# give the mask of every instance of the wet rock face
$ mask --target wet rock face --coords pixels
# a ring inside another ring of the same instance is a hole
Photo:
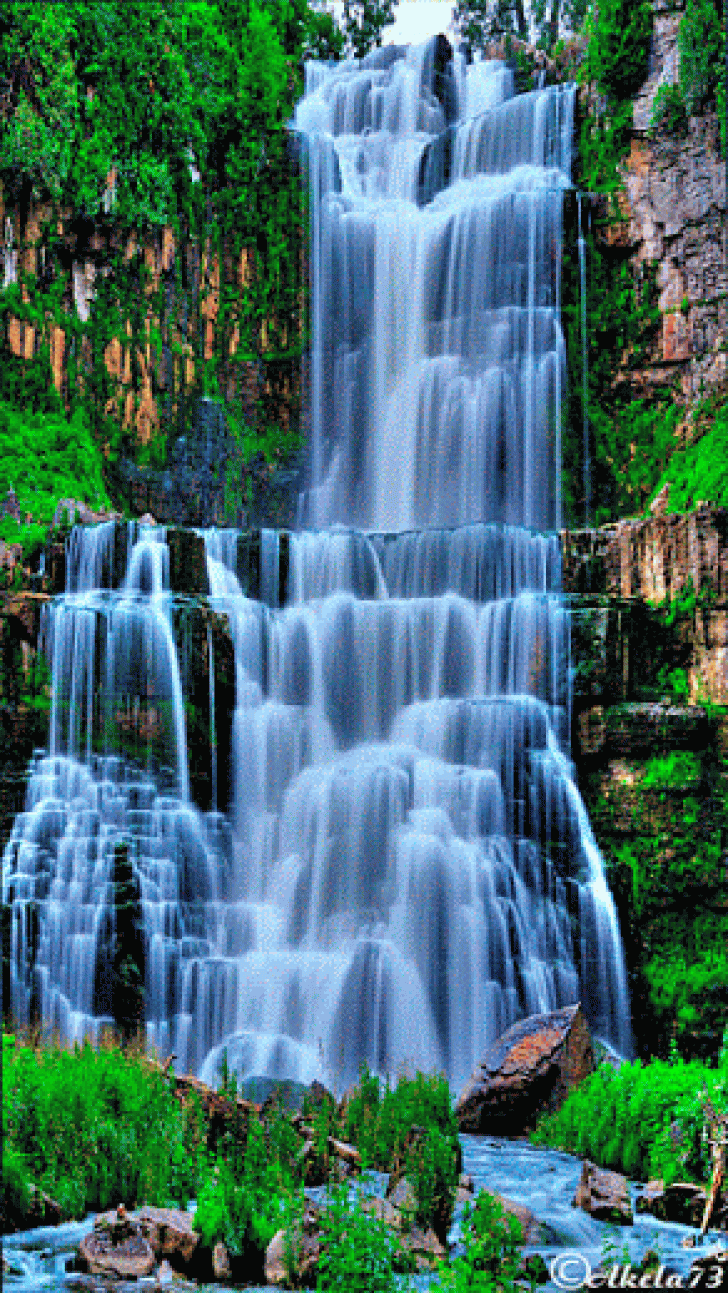
[[[626,1178],[620,1174],[602,1169],[588,1161],[583,1162],[581,1178],[572,1205],[581,1209],[598,1220],[619,1225],[633,1225],[633,1218]]]
[[[532,1016],[517,1022],[493,1044],[459,1096],[456,1111],[460,1132],[521,1135],[534,1126],[539,1114],[559,1108],[569,1092],[595,1069],[592,1039],[579,1003],[548,1014]]]
[[[699,1227],[701,1222],[706,1200],[705,1190],[699,1185],[689,1182],[677,1182],[665,1187],[663,1180],[651,1180],[647,1184],[642,1194],[637,1197],[635,1210],[639,1213],[648,1213],[665,1222],[673,1222]]]

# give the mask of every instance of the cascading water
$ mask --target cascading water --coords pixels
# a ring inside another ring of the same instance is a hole
[[[384,49],[359,64],[310,65],[295,125],[305,135],[312,194],[312,481],[300,507],[308,531],[258,534],[255,597],[241,591],[243,537],[232,531],[204,531],[211,607],[226,618],[235,651],[229,806],[217,755],[210,802],[230,811],[200,813],[191,800],[186,682],[164,530],[133,526],[75,530],[69,543],[67,593],[46,612],[45,636],[53,671],[51,749],[34,758],[26,812],[17,819],[5,857],[3,894],[12,907],[12,1010],[19,1023],[34,1009],[69,1037],[95,1031],[109,1016],[103,985],[113,944],[114,845],[126,842],[141,894],[146,948],[146,1025],[150,1041],[208,1079],[216,1077],[223,1047],[237,1072],[347,1083],[364,1061],[379,1072],[441,1068],[458,1084],[471,1072],[487,1043],[519,1016],[582,1000],[596,1033],[629,1050],[628,999],[617,924],[598,853],[563,750],[568,732],[568,616],[558,597],[559,561],[558,526],[558,433],[565,357],[558,302],[563,190],[569,183],[573,93],[559,86],[516,97],[506,66],[449,62],[442,39],[417,49]],[[210,725],[219,711],[209,620],[200,653],[208,663]],[[115,752],[119,730],[135,734],[135,757]]]

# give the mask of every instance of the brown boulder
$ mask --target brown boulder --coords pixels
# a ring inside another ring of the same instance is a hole
[[[158,1261],[166,1257],[174,1268],[185,1270],[192,1264],[200,1241],[200,1235],[192,1229],[193,1215],[183,1210],[150,1207],[146,1206],[135,1215],[144,1236],[151,1245]]]
[[[620,1174],[602,1169],[586,1160],[582,1166],[582,1173],[572,1205],[580,1208],[596,1219],[614,1224],[633,1225],[633,1217],[626,1178]]]
[[[706,1201],[706,1193],[702,1186],[688,1182],[677,1182],[666,1187],[661,1179],[648,1181],[643,1193],[636,1198],[636,1212],[641,1213],[648,1213],[663,1221],[684,1224],[699,1227],[701,1223]]]
[[[139,1230],[133,1228],[125,1237],[117,1239],[110,1229],[95,1228],[82,1239],[77,1252],[77,1266],[91,1274],[119,1280],[138,1279],[151,1275],[155,1265],[155,1255],[150,1243],[144,1238]]]
[[[458,1098],[455,1110],[461,1132],[500,1134],[514,1136],[523,1134],[534,1126],[540,1114],[558,1109],[570,1091],[581,1083],[595,1068],[592,1038],[579,1003],[547,1014],[531,1016],[514,1024],[490,1046],[480,1066],[476,1069]]]
[[[212,1256],[212,1266],[213,1280],[221,1282],[226,1282],[232,1280],[232,1271],[229,1254],[225,1244],[219,1242],[214,1245]]]

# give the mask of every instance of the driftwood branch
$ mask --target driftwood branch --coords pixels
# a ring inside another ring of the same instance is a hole
[[[707,1094],[701,1100],[706,1129],[707,1140],[710,1147],[712,1166],[712,1177],[710,1189],[706,1201],[700,1229],[700,1240],[706,1234],[724,1184],[726,1169],[726,1149],[728,1145],[728,1114],[717,1114]]]

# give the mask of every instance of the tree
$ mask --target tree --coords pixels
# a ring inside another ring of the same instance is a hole
[[[311,58],[326,61],[332,59],[337,60],[343,56],[347,38],[330,11],[310,8],[306,28],[304,50],[304,58]]]
[[[528,24],[526,19],[523,0],[458,0],[454,13],[455,28],[459,36],[471,44],[474,48],[482,50],[489,40],[505,34],[514,34],[524,40],[528,39]]]
[[[458,34],[476,48],[482,49],[489,40],[505,35],[514,35],[523,40],[536,39],[542,48],[549,50],[566,31],[576,31],[582,26],[589,7],[589,0],[533,0],[529,16],[524,0],[458,0],[454,16]]]
[[[373,48],[382,45],[382,30],[395,21],[393,10],[397,0],[344,0],[343,27],[347,44],[347,54],[362,58]]]

